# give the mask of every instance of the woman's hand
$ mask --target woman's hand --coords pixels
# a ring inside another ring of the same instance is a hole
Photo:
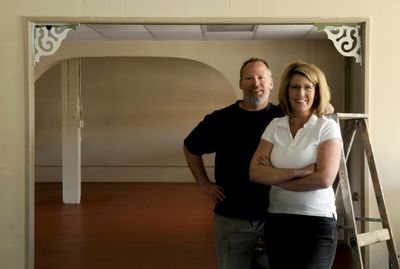
[[[316,171],[316,164],[314,163],[315,164],[311,164],[304,167],[300,169],[299,168],[299,173],[298,177],[304,177],[309,175]]]

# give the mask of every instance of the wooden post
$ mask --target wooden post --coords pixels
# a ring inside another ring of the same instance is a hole
[[[80,108],[79,104],[80,98],[80,59],[72,59],[63,62],[62,65],[62,117],[62,168],[63,202],[69,204],[73,204],[80,203],[81,197],[81,139]]]

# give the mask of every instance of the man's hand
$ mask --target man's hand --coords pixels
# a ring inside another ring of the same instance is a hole
[[[206,183],[200,184],[200,187],[203,193],[212,200],[216,203],[218,203],[224,200],[225,198],[225,196],[222,188],[216,184],[212,182],[208,182]]]
[[[329,103],[326,108],[325,112],[323,113],[327,114],[331,114],[334,113],[334,108],[331,103]]]

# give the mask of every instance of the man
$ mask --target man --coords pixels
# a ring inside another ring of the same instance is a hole
[[[268,206],[268,200],[269,187],[250,182],[249,177],[249,167],[252,156],[260,141],[260,137],[271,120],[284,115],[278,106],[269,103],[269,95],[274,85],[270,68],[267,62],[258,58],[252,58],[244,62],[240,70],[240,78],[239,85],[243,93],[243,99],[225,108],[215,111],[204,118],[193,130],[184,141],[184,152],[189,168],[204,194],[215,202],[215,235],[218,265],[220,269],[251,269],[257,240],[263,235],[264,221]],[[202,154],[215,153],[215,184],[210,180],[203,163]]]

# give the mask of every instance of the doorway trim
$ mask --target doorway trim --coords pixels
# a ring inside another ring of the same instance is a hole
[[[295,17],[267,18],[256,17],[252,18],[236,17],[203,17],[205,18],[198,17],[194,18],[190,17],[142,17],[138,18],[134,17],[57,17],[23,17],[25,58],[24,62],[25,74],[25,154],[25,218],[25,268],[34,269],[34,222],[35,218],[34,213],[34,209],[35,157],[35,104],[34,95],[35,91],[34,66],[34,28],[35,24],[42,24],[46,23],[51,24],[63,23],[68,24],[91,23],[96,23],[119,24],[123,23],[130,24],[239,24],[302,24],[306,23],[321,24],[357,24],[362,25],[361,38],[362,55],[364,70],[364,111],[368,113],[369,95],[369,43],[370,37],[369,32],[370,26],[370,22],[368,18],[335,18]],[[366,202],[366,207],[369,203],[368,196],[365,196]],[[368,192],[368,186],[365,186],[364,191]],[[367,252],[367,262],[369,256]]]

